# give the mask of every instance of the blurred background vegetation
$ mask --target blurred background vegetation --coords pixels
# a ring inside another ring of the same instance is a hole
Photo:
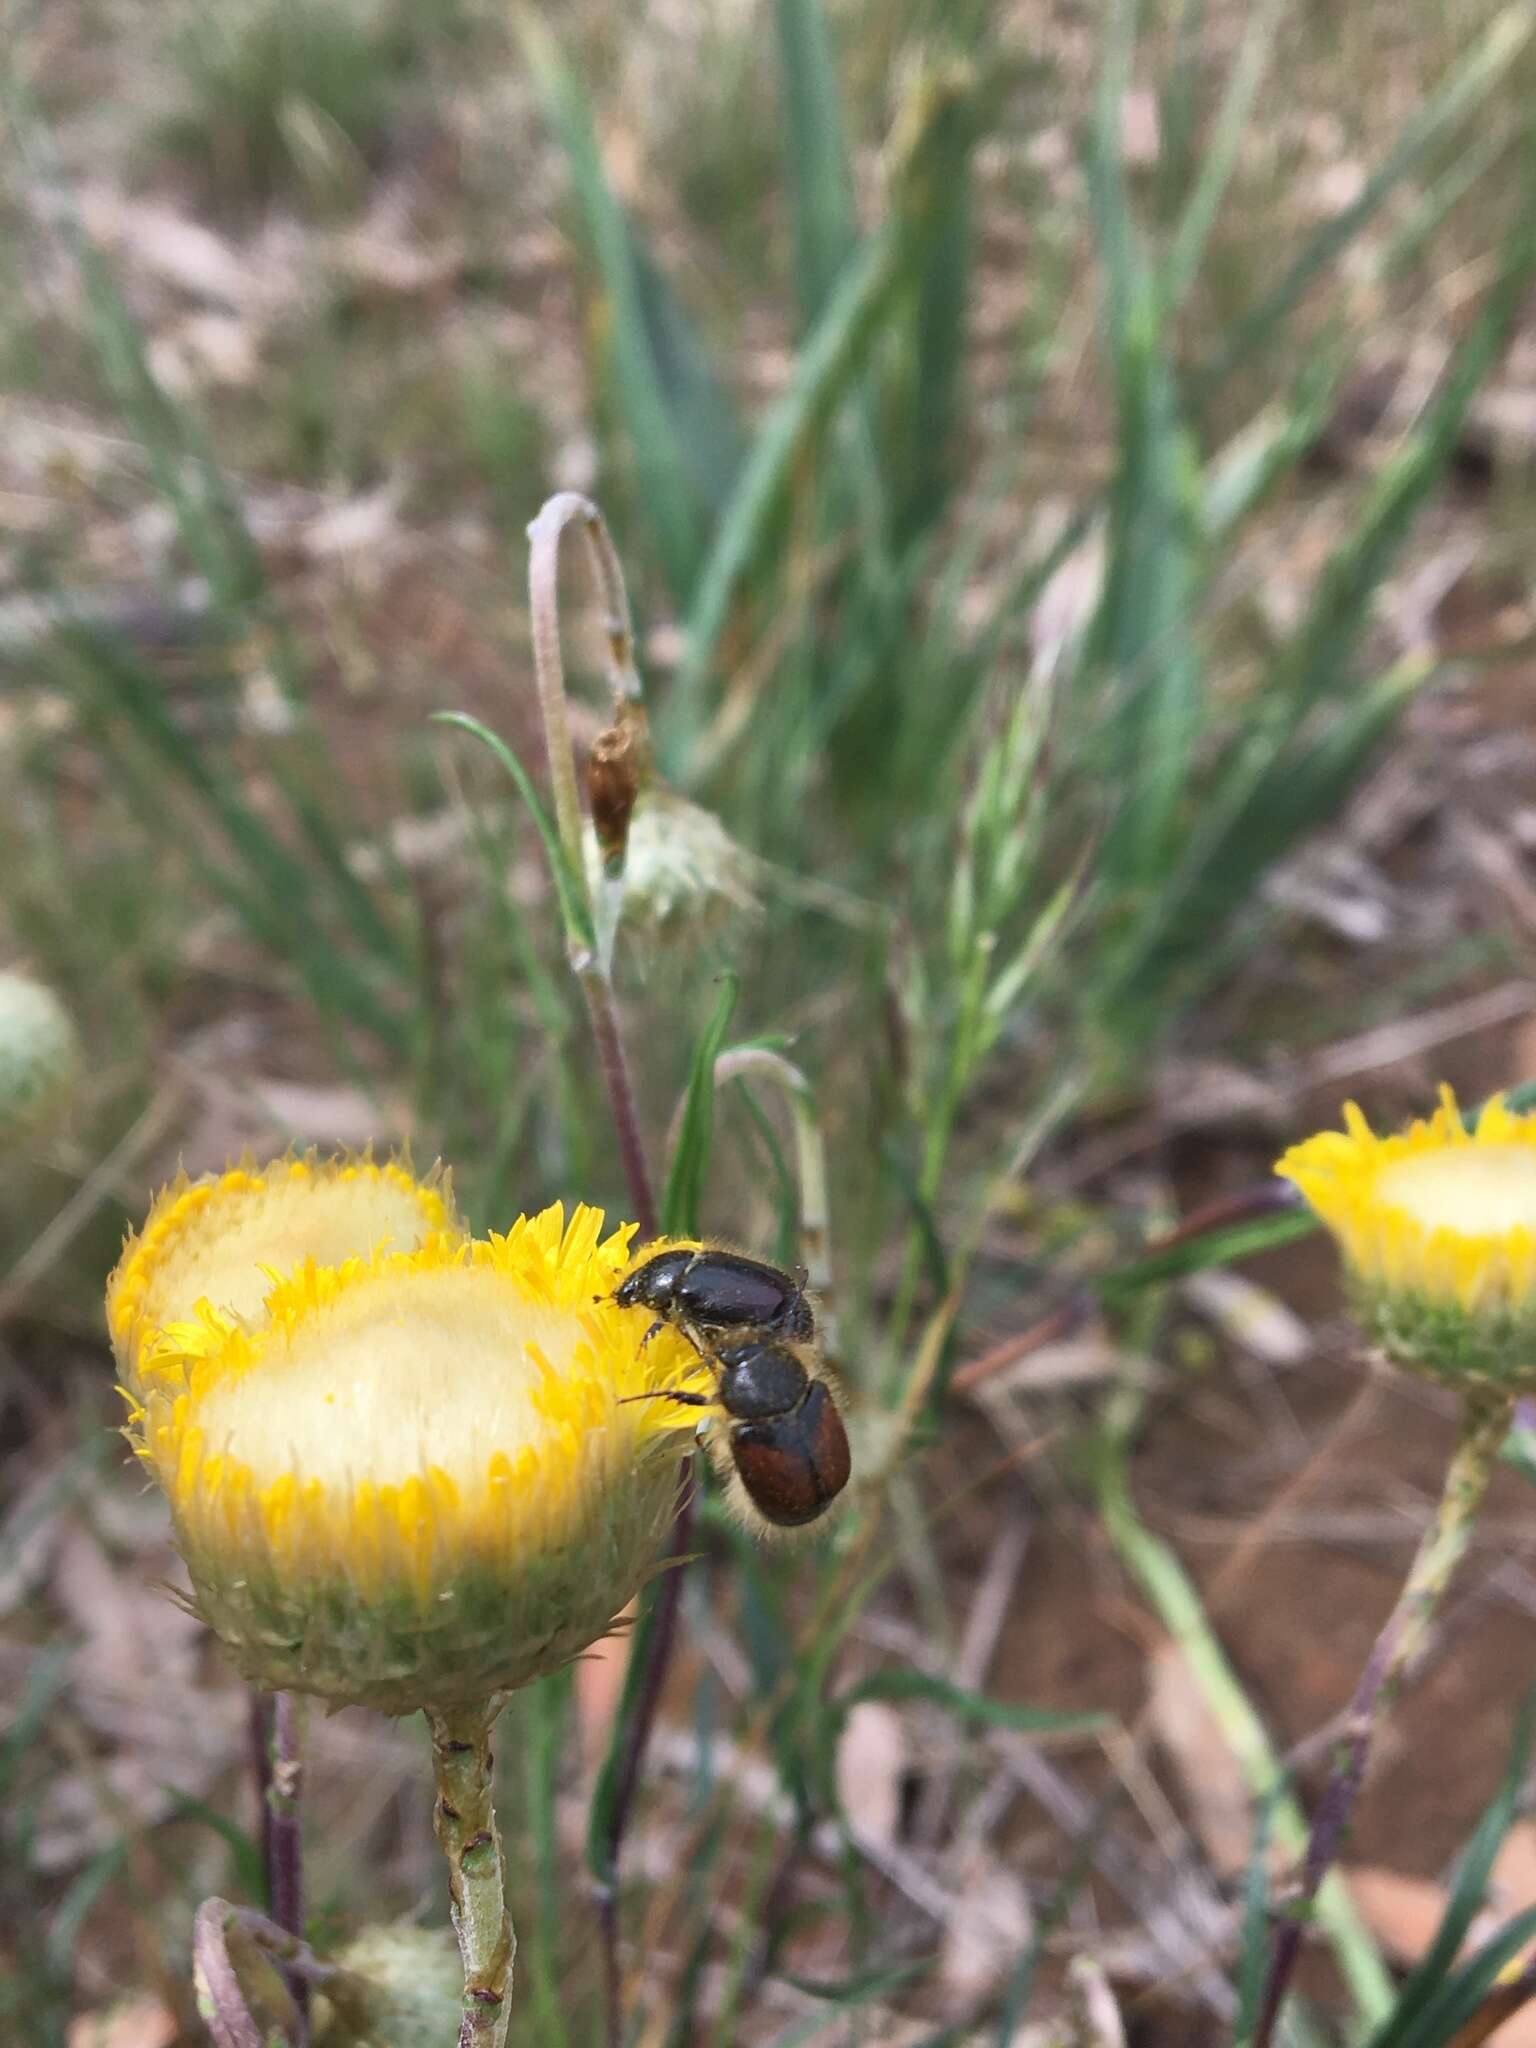
[[[1238,1215],[1282,1142],[1332,1117],[1344,1092],[1401,1115],[1446,1074],[1470,1097],[1534,1077],[1536,504],[1536,19],[1472,0],[702,0],[520,11],[482,0],[20,0],[8,13],[0,373],[0,968],[63,1006],[57,1077],[0,1126],[0,2037],[135,2048],[199,2038],[185,1987],[191,1910],[206,1891],[255,1896],[240,1692],[155,1580],[175,1571],[159,1509],[123,1470],[98,1303],[123,1227],[162,1176],[288,1145],[398,1145],[448,1159],[477,1226],[574,1194],[624,1211],[616,1154],[535,831],[487,756],[428,715],[472,711],[538,771],[522,528],[556,487],[597,497],[627,565],[662,775],[730,835],[619,929],[617,972],[655,1155],[732,970],[730,1041],[778,1045],[807,1075],[831,1154],[834,1275],[866,1489],[832,1546],[764,1557],[711,1520],[625,1872],[628,1996],[637,2042],[1096,2042],[1073,1955],[1106,1971],[1134,2044],[1226,2042],[1247,2008],[1269,1869],[1252,1803],[1285,1760],[1305,1793],[1426,1508],[1449,1411],[1361,1370],[1316,1244],[1147,1265],[1141,1249],[1206,1202]],[[1476,1811],[1503,1775],[1536,1602],[1524,1480],[1512,1474],[1356,1831],[1354,1909],[1324,1931],[1296,2041],[1449,2042],[1487,1984],[1457,1980],[1451,1940],[1386,2019],[1379,1987],[1424,1958]],[[601,2038],[581,1840],[612,1687],[602,1662],[516,1702],[502,1744],[527,2040]],[[315,1730],[309,1829],[317,1939],[396,1913],[441,1917],[417,1732],[344,1716]],[[794,1256],[792,1133],[772,1099],[739,1078],[720,1091],[704,1222],[767,1255]],[[1536,1903],[1518,1768],[1498,1807],[1493,1919]],[[0,1013],[0,1078],[46,1028],[32,993]],[[839,1559],[884,1514],[881,1569],[846,1587]],[[1216,1669],[1254,1706],[1259,1748],[1222,1708]],[[904,1402],[921,1441],[888,1457]]]

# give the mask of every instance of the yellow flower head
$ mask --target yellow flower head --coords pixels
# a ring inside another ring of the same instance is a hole
[[[367,1159],[288,1156],[260,1169],[249,1162],[194,1182],[181,1175],[158,1196],[140,1233],[130,1238],[107,1288],[107,1318],[119,1370],[129,1392],[137,1396],[179,1369],[175,1326],[195,1319],[201,1304],[227,1316],[246,1319],[258,1313],[277,1279],[309,1258],[326,1266],[383,1249],[411,1251],[434,1233],[458,1229],[449,1191],[437,1175],[420,1182],[400,1163],[379,1164]]]
[[[1345,1131],[1322,1133],[1287,1151],[1275,1170],[1294,1183],[1339,1242],[1362,1312],[1376,1339],[1399,1361],[1459,1383],[1494,1382],[1510,1387],[1536,1381],[1536,1116],[1512,1113],[1501,1095],[1490,1099],[1469,1131],[1450,1088],[1444,1087],[1437,1112],[1396,1135],[1377,1138],[1354,1103],[1344,1106]]]
[[[382,1252],[326,1268],[309,1261],[267,1294],[264,1319],[251,1325],[209,1313],[170,1332],[129,1433],[166,1493],[201,1612],[254,1681],[398,1712],[480,1702],[566,1663],[607,1629],[652,1570],[674,1496],[677,1434],[696,1425],[697,1410],[647,1396],[668,1388],[710,1389],[712,1379],[687,1342],[668,1330],[645,1342],[652,1317],[610,1299],[627,1265],[632,1225],[604,1236],[601,1211],[555,1206],[482,1243],[436,1233],[411,1252]]]

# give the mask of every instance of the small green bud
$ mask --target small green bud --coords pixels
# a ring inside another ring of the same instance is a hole
[[[0,972],[0,1143],[13,1142],[40,1129],[64,1108],[79,1078],[83,1055],[74,1022],[58,997],[47,986],[18,972]]]
[[[463,2006],[463,1974],[457,1946],[449,1930],[403,1923],[365,1928],[331,1960],[351,1974],[344,1997],[334,2002],[322,1995],[315,2000],[313,2035],[315,2048],[442,2048],[457,2037]]]

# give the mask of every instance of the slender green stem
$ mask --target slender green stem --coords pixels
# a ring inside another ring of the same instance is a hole
[[[503,1856],[492,1803],[493,1760],[489,1735],[501,1703],[495,1700],[479,1708],[427,1712],[436,1780],[435,1828],[448,1862],[452,1922],[461,1952],[465,1990],[458,2048],[504,2048],[507,2036],[509,1997],[516,1943],[505,1901]]]
[[[819,1297],[819,1326],[824,1350],[835,1362],[840,1352],[833,1289],[830,1238],[830,1213],[826,1151],[814,1093],[804,1071],[782,1055],[766,1047],[746,1046],[729,1049],[717,1058],[713,1072],[717,1089],[736,1079],[759,1077],[779,1088],[788,1104],[794,1129],[799,1190],[801,1247],[810,1282]]]
[[[1297,1803],[1281,1790],[1286,1774],[1263,1725],[1212,1630],[1199,1595],[1173,1550],[1140,1520],[1126,1480],[1122,1434],[1111,1417],[1100,1444],[1096,1475],[1100,1510],[1105,1530],[1124,1564],[1138,1580],[1162,1622],[1183,1653],[1188,1668],[1256,1800],[1269,1804],[1271,1838],[1284,1854],[1298,1857],[1308,1841],[1305,1819]],[[1323,1880],[1316,1897],[1315,1919],[1329,1941],[1363,2022],[1372,2028],[1391,2010],[1396,1996],[1391,1978],[1341,1879],[1332,1873]]]
[[[1305,1919],[1327,1883],[1368,1765],[1371,1742],[1402,1682],[1423,1649],[1438,1604],[1464,1552],[1513,1417],[1514,1395],[1482,1388],[1464,1399],[1459,1440],[1449,1465],[1435,1514],[1422,1539],[1394,1608],[1379,1633],[1352,1700],[1344,1733],[1306,1845],[1299,1896],[1277,1934],[1253,2048],[1267,2048],[1300,1953]]]

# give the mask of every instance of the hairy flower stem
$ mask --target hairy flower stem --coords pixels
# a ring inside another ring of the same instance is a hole
[[[249,1705],[252,1757],[258,1801],[258,1832],[267,1908],[274,1924],[288,1934],[302,1939],[304,1928],[303,1854],[300,1803],[302,1784],[302,1712],[291,1693],[269,1695],[253,1689]],[[287,1976],[302,2030],[307,2032],[308,1986],[300,1976]]]
[[[1513,1416],[1514,1396],[1482,1389],[1464,1399],[1459,1441],[1451,1459],[1436,1512],[1420,1543],[1397,1602],[1377,1638],[1353,1696],[1331,1774],[1316,1813],[1305,1856],[1299,1893],[1278,1931],[1252,2048],[1268,2048],[1300,1951],[1304,1925],[1322,1883],[1337,1857],[1365,1773],[1374,1736],[1403,1680],[1423,1648],[1438,1604],[1465,1550]]]
[[[585,948],[571,960],[584,995],[606,1087],[622,1167],[642,1242],[655,1238],[659,1232],[658,1209],[645,1152],[634,1095],[611,985],[595,954]]]
[[[293,1694],[281,1691],[272,1698],[270,1772],[265,1798],[271,1898],[271,1918],[288,1933],[303,1936],[304,1896],[300,1804],[302,1785],[302,1711]]]
[[[500,1706],[499,1700],[476,1709],[427,1710],[437,1793],[434,1815],[436,1833],[448,1861],[452,1924],[459,1944],[464,1974],[464,2005],[458,2048],[505,2048],[515,1939],[505,1902],[503,1856],[492,1804],[493,1761],[489,1735]]]

